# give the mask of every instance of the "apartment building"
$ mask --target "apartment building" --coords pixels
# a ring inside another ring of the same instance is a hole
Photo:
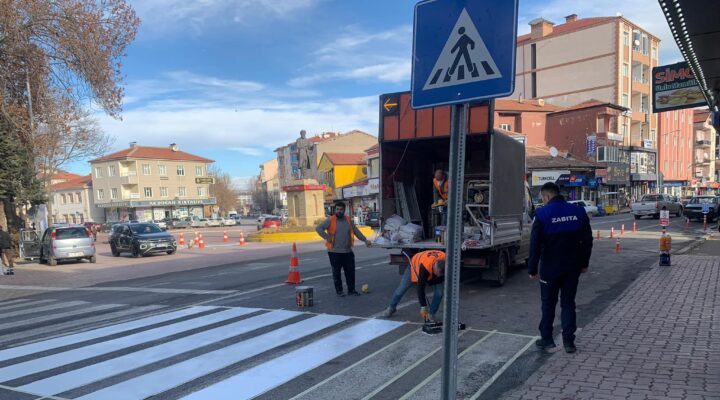
[[[316,179],[321,179],[320,173],[317,168],[323,156],[326,152],[337,153],[361,153],[378,142],[377,137],[358,130],[354,130],[341,134],[330,132],[307,138],[315,144],[314,150],[311,156],[312,160],[313,170],[312,176]],[[298,166],[298,151],[294,142],[276,149],[278,164],[278,176],[282,187],[288,186],[296,177],[299,172]]]
[[[92,168],[92,182],[95,206],[104,209],[106,221],[137,220],[158,220],[171,217],[205,217],[212,213],[210,206],[217,204],[215,198],[211,197],[210,188],[214,178],[208,174],[208,167],[215,161],[181,151],[175,143],[165,147],[156,147],[140,146],[132,142],[129,148],[90,161]]]
[[[606,17],[580,18],[574,13],[565,17],[564,23],[557,24],[542,18],[531,21],[531,33],[517,37],[517,53],[516,86],[512,98],[542,99],[549,104],[571,106],[592,99],[605,103],[617,104],[628,109],[609,130],[623,136],[617,145],[631,152],[650,153],[657,151],[657,117],[651,113],[651,91],[650,80],[652,68],[658,65],[660,39],[622,16]],[[631,180],[634,192],[638,194],[648,190],[657,177],[644,174],[642,182]]]
[[[718,160],[720,155],[718,149],[718,132],[712,125],[710,117],[710,113],[708,109],[694,109],[694,116],[695,143],[694,150],[694,170],[695,186],[699,194],[716,193],[720,187],[720,175],[717,169],[720,167]]]
[[[658,152],[659,168],[662,178],[662,192],[679,196],[687,195],[693,178],[694,138],[694,109],[683,109],[658,113],[659,124],[658,137]]]
[[[49,199],[51,203],[50,223],[67,223],[80,224],[88,221],[95,222],[105,222],[103,211],[95,206],[92,191],[92,179],[91,175],[68,179],[52,184],[49,188]]]
[[[260,165],[259,181],[261,185],[261,192],[267,197],[264,201],[264,208],[268,208],[263,212],[270,212],[277,209],[287,208],[287,193],[282,190],[279,177],[279,167],[278,158],[269,160]]]

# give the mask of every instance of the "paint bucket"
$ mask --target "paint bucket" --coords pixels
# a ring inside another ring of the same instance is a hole
[[[299,308],[313,307],[313,287],[305,286],[297,286],[295,291],[296,295],[296,303]]]

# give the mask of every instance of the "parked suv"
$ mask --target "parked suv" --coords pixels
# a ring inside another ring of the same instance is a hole
[[[164,253],[169,255],[175,253],[177,249],[177,243],[174,236],[165,231],[161,230],[157,225],[149,223],[132,223],[123,225],[120,229],[111,236],[110,243],[111,251],[113,256],[117,257],[123,252],[128,252],[134,257],[141,257],[146,255]]]
[[[73,260],[79,261],[86,259],[92,263],[96,263],[96,250],[92,235],[83,225],[65,225],[61,226],[52,226],[46,229],[36,248],[40,251],[38,256],[41,263],[47,262],[49,266],[56,266],[58,261]]]

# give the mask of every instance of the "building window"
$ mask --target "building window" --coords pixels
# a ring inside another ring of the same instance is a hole
[[[629,66],[627,63],[623,63],[622,68],[622,76],[624,77],[628,77],[629,75]]]
[[[95,174],[96,178],[102,178],[102,168],[100,167],[96,167],[95,170]]]
[[[674,121],[677,121],[678,119],[678,111],[673,111],[674,117]]]
[[[108,177],[112,177],[116,176],[116,169],[114,165],[110,165],[109,167],[108,165]]]
[[[184,166],[182,165],[178,165],[176,169],[178,177],[179,176],[184,176],[185,174]]]
[[[623,31],[623,44],[626,46],[630,46],[630,35],[629,31]]]
[[[204,176],[204,168],[201,166],[195,166],[196,176]]]
[[[656,137],[656,131],[655,129],[651,129],[650,132],[650,138],[653,142],[657,142]]]
[[[664,135],[665,141],[665,145],[668,145],[669,143],[668,135],[666,134]]]
[[[673,161],[673,173],[676,174],[677,174],[677,161],[675,161],[677,160]]]
[[[76,200],[78,204],[82,204],[82,198],[81,193],[76,193]]]
[[[653,46],[652,49],[652,59],[654,60],[658,60],[658,50],[656,46]]]
[[[676,147],[677,147],[678,143],[677,142],[677,137],[673,137],[673,146]]]
[[[150,187],[144,187],[144,196],[147,198],[151,198],[152,196],[152,188]]]
[[[111,188],[110,198],[113,199],[117,199],[118,197],[118,189],[116,188]]]
[[[623,124],[622,127],[622,134],[624,137],[628,135],[628,126],[627,124]]]
[[[158,165],[158,174],[161,176],[167,176],[167,172],[166,167],[165,165]]]
[[[537,98],[537,81],[536,74],[537,73],[533,72],[531,74],[531,98]]]
[[[536,44],[534,43],[532,44],[531,45],[531,53],[530,57],[531,59],[531,69],[533,69],[533,70],[537,68],[537,64],[536,60],[537,56],[536,51]]]
[[[99,189],[98,188],[97,193],[98,200],[103,200],[104,198],[104,191],[103,189]]]
[[[633,51],[640,51],[641,47],[641,35],[639,30],[633,30],[632,38],[633,42],[632,45]]]
[[[178,197],[185,197],[187,195],[186,191],[186,187],[180,186],[182,187],[178,187]]]
[[[151,175],[151,166],[148,164],[143,164],[142,167],[143,175]]]
[[[642,34],[642,54],[647,55],[649,54],[649,39],[647,35],[648,34]]]
[[[499,125],[499,128],[502,129],[510,131],[512,130],[512,128],[511,124],[504,123]]]
[[[197,196],[200,197],[204,197],[205,195],[205,188],[203,187],[197,187]]]
[[[623,94],[622,97],[621,105],[624,107],[629,107],[629,97],[627,94]]]
[[[685,123],[685,112],[682,112],[680,117],[681,121],[681,123]]]
[[[669,168],[669,162],[670,161],[666,160],[664,162],[664,170],[667,174],[667,172]]]
[[[60,204],[66,204],[66,198],[65,194],[62,194],[60,197]]]
[[[168,197],[168,188],[166,187],[160,187],[160,197],[164,197],[164,198]]]

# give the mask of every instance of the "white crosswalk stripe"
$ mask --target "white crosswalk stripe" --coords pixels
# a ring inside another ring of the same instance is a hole
[[[201,400],[205,399],[302,398],[315,399],[398,398],[408,392],[414,398],[433,398],[437,390],[434,376],[416,387],[397,388],[408,383],[404,377],[440,354],[441,336],[429,337],[420,332],[418,327],[399,322],[377,319],[360,319],[347,316],[237,307],[197,306],[175,309],[165,306],[148,306],[136,307],[119,304],[95,304],[81,302],[96,327],[56,337],[49,331],[49,338],[0,350],[0,388],[17,392],[20,399],[29,395],[49,399],[104,400],[131,400],[148,398]],[[462,386],[470,394],[486,389],[526,348],[529,338],[470,330],[461,335],[467,355],[460,358],[460,375],[483,375],[486,379]],[[77,302],[51,300],[14,302],[11,306],[27,304],[28,309],[45,309],[48,327],[63,319],[84,318],[77,310]],[[35,311],[30,320],[10,320],[0,325],[0,332],[42,325],[40,311]],[[303,379],[310,383],[295,390],[296,381]],[[21,312],[25,307],[11,308],[10,313]],[[0,314],[7,311],[0,304]],[[1,344],[5,336],[0,333]]]

